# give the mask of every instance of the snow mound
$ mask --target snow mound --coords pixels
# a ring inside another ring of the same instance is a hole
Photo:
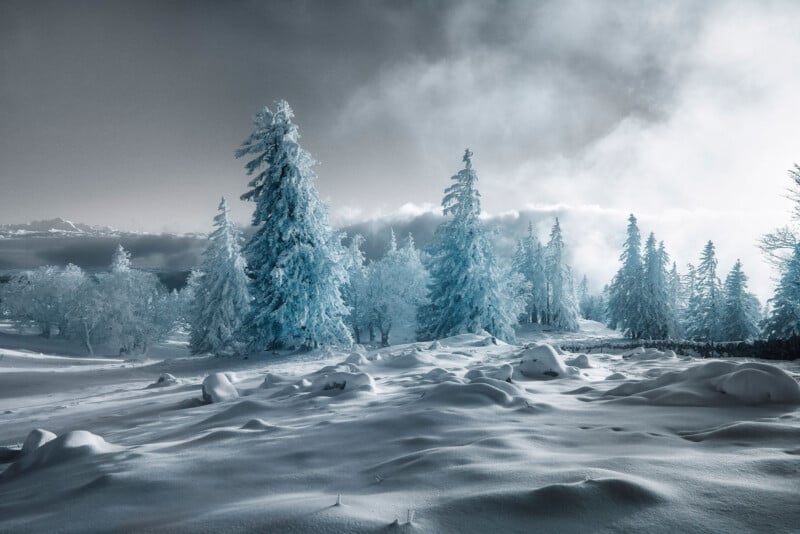
[[[37,428],[31,431],[25,439],[22,449],[22,454],[31,453],[43,445],[57,437],[56,434],[46,430]]]
[[[576,367],[580,369],[588,369],[593,367],[587,355],[585,354],[581,354],[565,362],[567,365]]]
[[[434,342],[429,345],[428,350],[441,350],[443,349],[443,345],[437,340],[434,341]]]
[[[80,458],[121,451],[122,447],[107,443],[103,438],[87,431],[78,430],[65,433],[46,442],[40,446],[21,456],[17,461],[10,465],[2,475],[2,478],[11,477],[33,469],[40,469],[67,462]]]
[[[260,387],[261,388],[268,388],[276,385],[285,383],[287,380],[286,378],[276,374],[268,372],[265,377]]]
[[[576,521],[576,528],[570,528],[561,523],[548,522],[543,531],[564,532],[579,532],[587,530],[587,522],[597,517],[624,516],[641,511],[644,507],[655,506],[668,501],[667,494],[650,481],[641,481],[631,478],[616,477],[612,478],[588,479],[580,482],[551,484],[529,491],[518,490],[487,493],[457,499],[447,506],[447,516],[470,517],[480,524],[487,513],[520,525],[532,520],[543,521]]]
[[[312,373],[312,375],[323,375],[337,372],[354,373],[360,373],[361,371],[360,367],[352,363],[342,363],[334,365],[330,365],[323,367]]]
[[[774,444],[779,441],[784,441],[788,444],[800,443],[800,428],[786,424],[767,422],[737,422],[698,432],[685,432],[680,434],[684,439],[695,442],[735,440],[737,442],[755,442],[766,441]]]
[[[491,336],[487,336],[481,341],[479,346],[494,346],[499,344],[500,342],[496,337],[489,335]]]
[[[503,364],[499,366],[482,367],[470,369],[464,376],[466,380],[474,380],[480,378],[486,377],[502,381],[511,382],[514,370],[513,366],[509,364]]]
[[[178,384],[178,379],[170,373],[164,373],[159,376],[157,381],[147,386],[149,388],[154,388],[172,386]]]
[[[413,350],[396,354],[391,354],[381,361],[382,365],[393,368],[404,369],[431,365],[431,363],[421,352],[414,350]]]
[[[605,378],[605,380],[610,381],[623,380],[627,379],[627,377],[624,373],[616,372],[609,375]]]
[[[459,381],[455,374],[440,367],[435,367],[429,371],[421,377],[420,381],[424,382],[433,383],[439,383],[447,381]]]
[[[517,387],[505,382],[488,378],[479,378],[467,384],[456,382],[443,382],[433,387],[425,393],[421,400],[426,403],[473,407],[497,405],[507,407],[524,404],[525,400],[518,396],[521,392]]]
[[[352,352],[345,361],[345,363],[352,364],[359,366],[365,365],[369,363],[369,361],[363,354],[356,352]]]
[[[277,428],[275,425],[272,425],[262,419],[258,418],[254,418],[246,422],[240,429],[247,430],[271,430]]]
[[[746,363],[738,364],[730,362],[714,361],[692,367],[682,371],[665,373],[656,379],[625,383],[607,392],[606,396],[629,397],[648,403],[662,405],[696,406],[733,404],[738,405],[758,405],[770,403],[783,404],[800,404],[800,385],[782,369],[772,365],[761,363]]]
[[[361,391],[365,391],[374,393],[376,389],[373,377],[367,373],[361,372],[354,373],[350,372],[333,372],[316,378],[311,384],[311,389],[315,392],[328,395],[336,395],[343,392]]]
[[[562,362],[559,355],[553,347],[547,344],[540,344],[542,345],[529,346],[520,353],[521,359],[519,366],[519,372],[526,377],[547,379],[563,377],[568,375],[568,371]]]
[[[229,376],[233,373],[215,373],[206,377],[202,384],[202,396],[204,401],[208,403],[216,403],[239,398],[238,392],[232,384]]]

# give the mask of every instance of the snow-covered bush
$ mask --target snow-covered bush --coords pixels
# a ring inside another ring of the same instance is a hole
[[[115,353],[126,354],[146,351],[149,345],[165,337],[173,328],[179,314],[178,295],[168,293],[154,274],[132,269],[129,254],[120,246],[114,255],[111,272],[90,276],[72,264],[62,269],[57,267],[44,267],[15,276],[3,289],[2,299],[5,313],[18,324],[33,323],[38,326],[44,336],[57,335],[64,338],[80,339],[91,355],[98,344]]]

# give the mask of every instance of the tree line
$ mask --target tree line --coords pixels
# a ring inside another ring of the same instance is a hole
[[[698,263],[682,276],[652,232],[643,245],[637,219],[631,214],[620,260],[621,268],[601,294],[590,294],[586,276],[576,288],[574,274],[566,261],[565,244],[559,219],[555,219],[546,243],[540,241],[531,224],[508,261],[495,255],[492,233],[481,220],[481,198],[471,149],[464,152],[462,169],[452,176],[441,203],[445,217],[428,248],[419,251],[410,234],[399,242],[392,231],[384,257],[369,262],[364,258],[361,235],[347,236],[330,228],[326,207],[316,191],[313,157],[302,147],[291,107],[280,100],[272,110],[266,107],[254,116],[254,130],[234,154],[244,162],[250,181],[242,199],[253,202],[252,225],[257,229],[245,243],[222,198],[201,262],[180,293],[166,291],[153,274],[131,268],[129,254],[119,247],[108,272],[92,276],[71,265],[63,269],[46,267],[15,276],[1,292],[4,313],[19,322],[36,323],[44,335],[80,337],[90,353],[99,344],[124,353],[142,352],[181,323],[189,329],[189,344],[193,353],[225,354],[370,342],[387,345],[397,330],[413,331],[417,340],[428,340],[464,333],[480,333],[513,342],[517,323],[527,323],[564,331],[579,330],[578,317],[602,321],[633,339],[687,339],[701,341],[726,341],[797,336],[800,323],[800,244],[783,264],[783,275],[766,320],[756,297],[747,290],[747,279],[738,260],[723,283],[718,279],[714,244],[709,240]]]

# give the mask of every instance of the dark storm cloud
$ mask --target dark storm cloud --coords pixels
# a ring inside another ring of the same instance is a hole
[[[21,1],[0,3],[0,174],[4,187],[0,208],[5,223],[58,215],[82,221],[134,229],[203,231],[220,193],[236,199],[247,182],[231,153],[247,134],[252,112],[280,97],[288,98],[296,110],[305,142],[322,163],[320,189],[336,206],[366,206],[397,197],[404,202],[434,199],[430,179],[470,143],[483,150],[487,168],[505,172],[527,156],[578,151],[630,115],[657,121],[666,114],[684,67],[684,51],[691,44],[705,9],[687,4],[679,9],[629,3],[496,1],[466,3],[415,1],[195,1],[187,2]],[[241,221],[248,208],[233,206]]]
[[[233,152],[249,132],[251,114],[280,97],[291,101],[305,146],[320,161],[318,186],[337,224],[392,215],[404,204],[436,204],[466,145],[474,149],[486,213],[523,212],[533,206],[573,206],[564,212],[565,234],[568,218],[601,217],[583,206],[596,205],[610,217],[604,228],[615,233],[629,211],[649,213],[687,262],[708,238],[717,240],[721,260],[728,264],[739,256],[755,270],[761,261],[753,243],[760,234],[782,223],[785,171],[797,157],[796,115],[800,114],[800,40],[796,26],[800,4],[787,1],[695,1],[495,0],[456,2],[371,0],[169,1],[6,0],[0,3],[0,224],[56,217],[132,230],[207,232],[221,194],[228,198],[236,221],[246,222],[253,206],[236,201],[248,182]],[[590,228],[573,241],[576,256],[599,251],[582,243],[613,239]],[[146,261],[191,263],[194,253],[153,251]],[[769,272],[763,268],[750,279],[761,296],[768,294]],[[0,266],[23,263],[24,251],[0,257]],[[86,261],[98,262],[108,249],[83,251]],[[381,242],[368,240],[371,253],[378,253]],[[588,266],[598,258],[579,259]]]

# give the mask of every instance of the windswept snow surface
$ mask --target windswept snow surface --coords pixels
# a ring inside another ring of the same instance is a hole
[[[558,343],[557,333],[521,332],[519,345],[487,343],[486,336],[464,336],[374,350],[268,354],[234,358],[190,357],[179,339],[155,348],[148,359],[123,361],[109,357],[71,361],[69,348],[54,346],[51,354],[25,352],[24,337],[0,332],[0,351],[10,355],[0,372],[0,532],[735,532],[797,532],[800,524],[800,399],[796,395],[800,362],[757,363],[703,360],[667,353],[561,354],[542,343]],[[582,323],[592,339],[616,335],[593,323]],[[558,372],[537,376],[537,361],[543,355]],[[221,387],[230,394],[203,401],[203,382],[208,390]],[[563,338],[572,343],[580,338],[571,333]]]

